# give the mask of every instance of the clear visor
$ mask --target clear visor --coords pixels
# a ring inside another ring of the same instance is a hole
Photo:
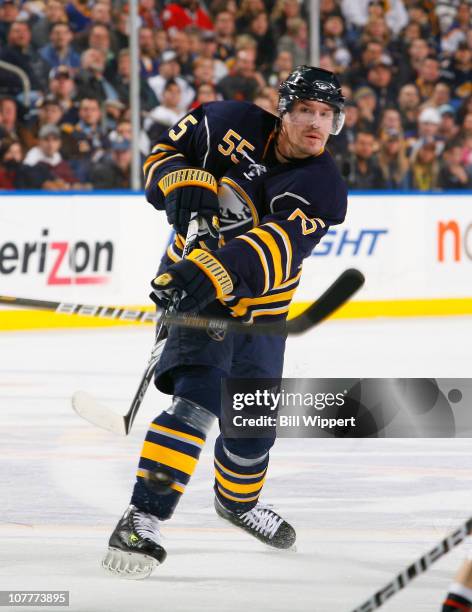
[[[338,135],[341,131],[344,124],[345,116],[345,112],[332,108],[320,110],[312,110],[304,106],[302,106],[290,111],[289,110],[291,121],[296,124],[305,127],[311,126],[320,127],[325,124],[329,124],[329,132],[333,135]]]

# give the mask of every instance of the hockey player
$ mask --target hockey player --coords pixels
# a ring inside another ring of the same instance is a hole
[[[340,133],[344,119],[344,101],[337,78],[330,71],[299,65],[280,86],[279,118],[252,104],[233,101],[208,103],[191,112],[160,138],[144,164],[145,188],[148,201],[159,210],[166,210],[167,218],[176,231],[175,241],[168,248],[158,276],[152,281],[154,301],[165,307],[174,291],[180,294],[180,311],[201,311],[210,316],[232,316],[253,324],[285,318],[300,278],[302,263],[331,225],[344,222],[347,202],[346,188],[325,145],[330,135]],[[156,388],[173,396],[172,404],[151,423],[143,445],[131,502],[111,536],[103,567],[114,573],[137,578],[146,577],[166,556],[159,533],[159,522],[170,518],[192,475],[207,434],[220,412],[220,385],[222,377],[281,378],[285,340],[282,336],[228,334],[223,338],[204,332],[172,327],[155,373]],[[273,438],[245,439],[224,438],[220,433],[214,448],[216,513],[271,546],[288,549],[295,541],[295,530],[273,510],[258,501],[266,475]],[[181,260],[184,238],[192,211],[205,221],[206,232],[198,245],[185,260]]]
[[[462,564],[455,578],[454,582],[450,585],[448,593],[441,609],[444,612],[472,612],[472,535],[467,538],[468,557]]]

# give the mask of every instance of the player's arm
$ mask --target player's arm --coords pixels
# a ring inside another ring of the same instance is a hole
[[[219,210],[217,194],[217,179],[203,167],[208,144],[203,107],[201,107],[188,114],[164,134],[153,147],[143,166],[145,195],[148,201],[159,210],[165,210],[170,224],[174,226],[177,232],[185,235],[192,212],[197,212],[207,223],[213,233],[218,232],[212,225],[218,223],[217,219]]]
[[[185,260],[169,267],[167,273],[156,278],[153,282],[154,294],[153,299],[163,306],[171,290],[178,289],[184,296],[179,310],[199,310],[215,299],[231,295],[237,297],[259,297],[281,286],[297,275],[300,265],[328,230],[330,225],[341,223],[344,219],[346,208],[345,193],[331,210],[325,209],[323,214],[317,212],[316,208],[292,193],[280,197],[272,208],[272,213],[263,218],[261,225],[237,237],[221,248],[211,253],[196,249]]]

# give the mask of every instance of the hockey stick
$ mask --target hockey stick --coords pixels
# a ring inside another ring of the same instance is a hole
[[[197,315],[188,315],[168,312],[160,316],[165,325],[174,325],[205,330],[215,330],[258,335],[275,334],[281,335],[285,334],[294,335],[303,333],[331,314],[352,296],[364,284],[364,278],[361,272],[355,269],[348,269],[342,273],[320,298],[299,315],[287,322],[263,323],[257,325],[247,324],[229,319],[208,318]],[[0,304],[51,311],[62,314],[88,316],[121,321],[130,321],[140,323],[156,323],[157,317],[156,312],[119,308],[101,305],[97,306],[74,303],[59,302],[0,295]]]
[[[216,319],[200,319],[196,317],[186,317],[170,314],[164,315],[161,320],[161,325],[185,320],[197,322],[196,328],[209,329],[252,332],[257,328],[270,329],[272,333],[285,333],[300,334],[314,327],[330,315],[349,299],[364,283],[364,278],[361,272],[353,269],[344,271],[322,295],[318,300],[302,313],[284,325],[277,324],[259,325],[247,325],[230,321]],[[121,435],[128,435],[137,412],[142,402],[146,391],[153,376],[154,370],[163,349],[164,342],[156,342],[152,351],[149,361],[129,410],[125,415],[118,415],[105,406],[101,405],[89,394],[82,392],[76,392],[73,397],[73,407],[78,414],[95,425]],[[259,333],[269,333],[265,331]]]
[[[179,296],[175,291],[169,305],[165,310],[157,326],[154,345],[144,373],[127,414],[123,416],[117,414],[96,402],[94,398],[87,393],[82,391],[75,392],[72,397],[72,405],[77,414],[93,424],[118,434],[125,435],[129,433],[135,417],[142,402],[147,389],[153,376],[155,367],[163,350],[167,334],[166,321],[166,316],[171,314],[178,304]],[[191,252],[198,237],[199,229],[199,221],[197,215],[193,213],[190,221],[182,254],[182,260]]]
[[[355,608],[352,612],[371,612],[378,609],[389,599],[398,592],[404,588],[415,578],[429,569],[431,565],[462,542],[469,535],[472,530],[472,516],[457,529],[451,533],[436,546],[406,568],[391,581],[381,589],[376,592],[372,597],[359,607]]]

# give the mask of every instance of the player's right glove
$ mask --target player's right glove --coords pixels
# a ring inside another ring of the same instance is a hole
[[[214,176],[205,170],[196,168],[184,168],[169,173],[160,180],[158,185],[165,197],[165,207],[168,221],[179,234],[186,235],[191,213],[195,212],[199,215],[201,229],[199,235],[203,241],[209,237],[217,240],[219,236],[219,206],[217,192],[217,182]]]
[[[159,275],[151,283],[154,291],[149,295],[155,303],[164,308],[168,306],[173,294],[177,292],[179,299],[177,309],[182,312],[198,312],[215,299],[230,294],[233,289],[233,278],[213,254],[201,249],[194,249],[187,258],[168,267],[165,273]]]

